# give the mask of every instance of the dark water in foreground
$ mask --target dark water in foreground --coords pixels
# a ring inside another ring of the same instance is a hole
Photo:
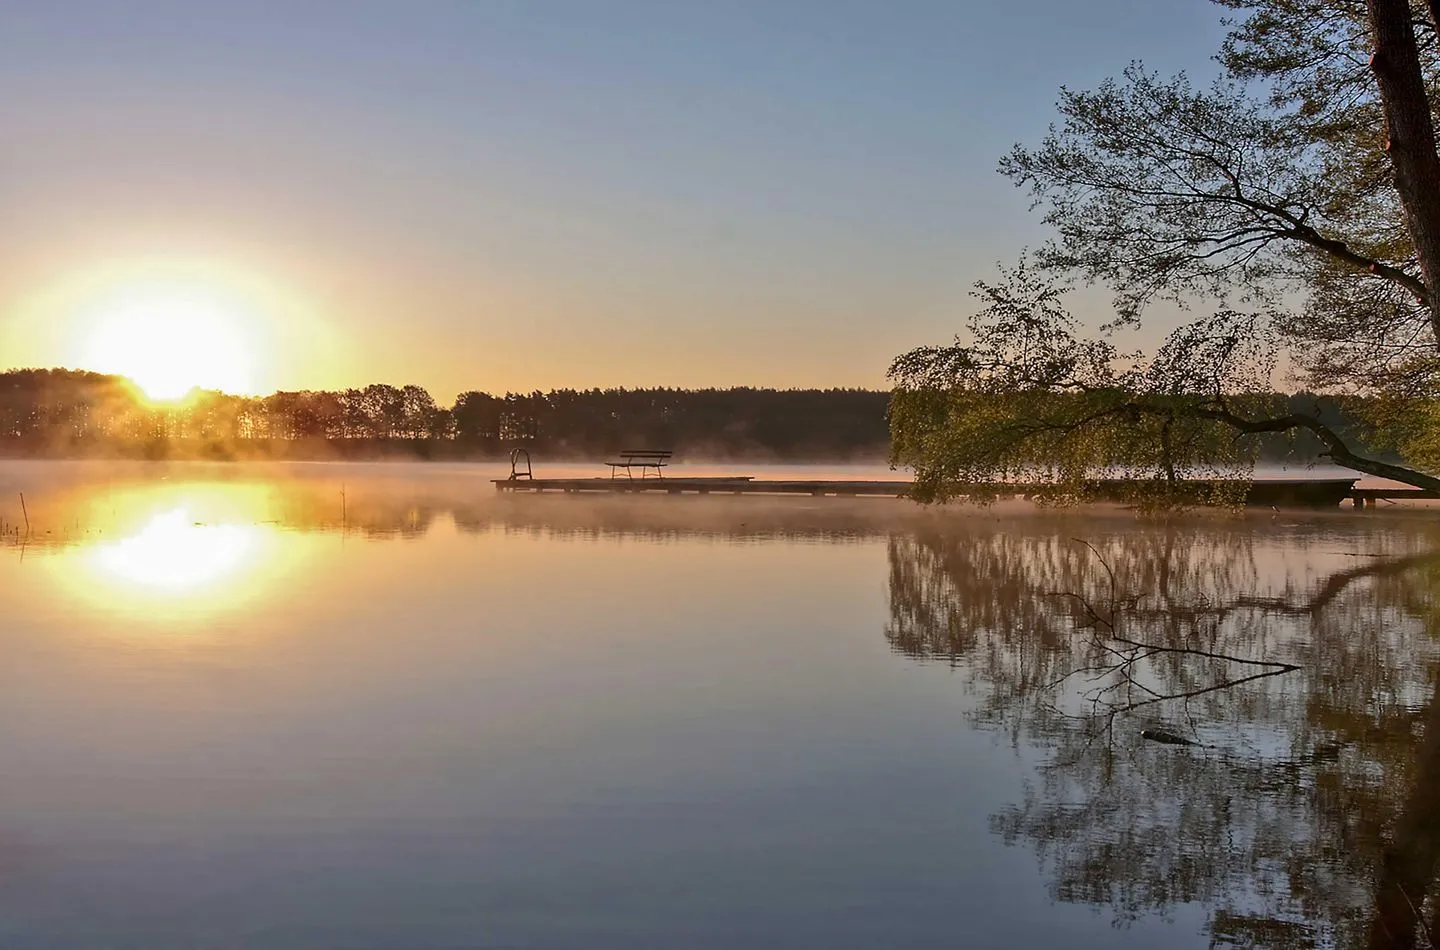
[[[932,513],[895,500],[493,497],[482,470],[458,466],[128,467],[3,463],[0,486],[0,947],[882,947],[1419,946],[1440,927],[1440,676],[1440,519],[1434,511],[1296,514],[1144,520],[1122,511],[1046,513],[1020,507]],[[1151,743],[1141,729],[1162,730],[1204,745]]]

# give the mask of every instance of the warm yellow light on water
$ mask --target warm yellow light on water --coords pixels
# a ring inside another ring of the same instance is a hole
[[[99,543],[90,551],[92,562],[100,571],[119,579],[159,590],[188,591],[224,580],[241,569],[259,552],[261,530],[259,526],[194,524],[185,508],[176,508],[153,517],[137,535],[116,541]]]
[[[141,488],[86,492],[66,501],[56,520],[71,519],[81,533],[74,543],[58,543],[37,560],[64,597],[78,607],[116,620],[114,633],[126,638],[158,632],[181,633],[190,642],[194,634],[212,634],[224,628],[216,624],[236,618],[274,594],[311,554],[318,541],[280,530],[275,521],[275,493],[264,484],[218,482],[212,484],[148,485]]]

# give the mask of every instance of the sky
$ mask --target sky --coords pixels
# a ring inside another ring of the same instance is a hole
[[[1036,143],[1052,120],[1058,86],[1089,87],[1137,58],[1161,70],[1208,74],[1222,31],[1220,11],[1204,0],[1032,0],[1028,3],[816,0],[750,2],[494,0],[219,2],[184,0],[6,0],[0,40],[0,127],[0,366],[52,365],[121,370],[140,348],[204,377],[221,351],[246,356],[229,389],[269,390],[417,383],[436,393],[628,386],[883,386],[889,360],[909,347],[950,340],[970,311],[969,286],[1045,234],[1025,195],[995,173],[996,160],[1017,141]],[[152,305],[225,331],[196,333],[188,351],[162,323],[126,323],[123,315]]]

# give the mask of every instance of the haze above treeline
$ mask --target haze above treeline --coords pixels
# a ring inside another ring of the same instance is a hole
[[[64,458],[295,459],[410,457],[421,459],[497,458],[517,445],[554,457],[593,458],[625,448],[664,448],[689,458],[812,461],[881,461],[889,456],[888,392],[862,389],[562,389],[498,395],[479,391],[462,392],[451,406],[441,406],[423,386],[375,384],[338,391],[277,392],[267,396],[239,396],[198,389],[175,403],[155,403],[125,377],[66,369],[23,369],[0,372],[0,454],[10,457]],[[1363,440],[1359,425],[1333,401],[1303,394],[1261,396],[1323,413],[1332,424]],[[1312,460],[1319,446],[1274,435],[1257,443],[1259,457],[1267,461]]]

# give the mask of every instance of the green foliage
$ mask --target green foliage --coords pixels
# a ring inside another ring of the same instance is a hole
[[[1289,134],[1284,121],[1250,98],[1242,85],[1221,81],[1197,90],[1184,74],[1166,79],[1133,63],[1118,80],[1110,78],[1093,91],[1062,90],[1058,108],[1063,118],[1034,150],[1017,145],[1000,163],[1000,171],[1045,206],[1044,221],[1054,229],[1056,238],[1038,251],[1039,263],[1052,271],[1075,272],[1113,288],[1118,316],[1133,323],[1152,299],[1189,300],[1202,293],[1221,299],[1240,286],[1250,293],[1299,276],[1286,244],[1307,239],[1315,224],[1319,171],[1308,145]]]
[[[1166,78],[1137,63],[1092,90],[1061,89],[1058,122],[1036,147],[1018,146],[1000,162],[1000,172],[1031,193],[1054,237],[995,285],[977,285],[984,307],[953,346],[919,348],[894,361],[891,420],[894,460],[916,468],[925,498],[961,494],[967,483],[1019,478],[1082,488],[1088,480],[1114,475],[1155,482],[1150,497],[1173,495],[1177,480],[1246,470],[1264,438],[1294,432],[1339,465],[1427,488],[1440,488],[1434,476],[1362,454],[1322,407],[1299,407],[1270,396],[1281,353],[1312,390],[1358,408],[1380,444],[1424,466],[1440,467],[1440,327],[1411,236],[1414,196],[1400,194],[1385,146],[1385,105],[1370,67],[1369,9],[1363,0],[1219,0],[1247,15],[1235,22],[1219,56],[1230,75],[1200,88],[1182,74]],[[1141,324],[1152,300],[1212,308],[1213,315],[1181,326],[1153,354],[1122,353],[1112,344],[1118,327]],[[1115,317],[1088,337],[1064,308],[1063,294],[1071,281],[1105,285],[1114,292]],[[1432,9],[1416,1],[1410,28],[1419,33],[1420,74],[1433,103],[1440,92],[1440,51]]]
[[[1351,249],[1359,260],[1319,249],[1302,257],[1306,301],[1284,326],[1312,383],[1334,391],[1436,394],[1436,340],[1430,309],[1424,301],[1416,257],[1390,159],[1384,113],[1369,61],[1375,50],[1365,0],[1218,0],[1224,6],[1245,12],[1232,26],[1218,58],[1236,80],[1269,92],[1267,107],[1284,122],[1292,137],[1310,143],[1316,196],[1315,226],[1331,243],[1328,250]],[[1414,0],[1410,25],[1417,37],[1420,71],[1432,105],[1440,100],[1440,54],[1434,19],[1424,0]]]
[[[1375,443],[1390,449],[1420,468],[1440,471],[1440,400],[1420,397],[1387,396],[1368,400],[1351,400],[1351,406],[1356,415],[1368,425]]]
[[[1204,300],[1286,306],[1292,310],[1274,325],[1289,345],[1291,361],[1307,372],[1307,386],[1331,393],[1423,390],[1436,397],[1436,337],[1426,290],[1388,156],[1383,110],[1371,70],[1366,4],[1357,0],[1219,0],[1223,5],[1249,14],[1234,23],[1219,55],[1230,76],[1198,88],[1183,74],[1167,78],[1136,63],[1093,90],[1062,89],[1057,107],[1062,119],[1036,147],[1018,146],[1000,162],[1000,172],[1029,191],[1056,235],[1036,255],[1043,266],[1112,288],[1119,321],[1137,323],[1151,300],[1168,299],[1189,306]],[[1440,94],[1440,47],[1429,11],[1416,2],[1414,26],[1420,36],[1420,67],[1434,102]]]
[[[1246,393],[1264,392],[1273,351],[1255,316],[1229,312],[1178,329],[1152,358],[1120,353],[1105,339],[1085,339],[1063,304],[1063,288],[1022,261],[1000,284],[981,284],[976,294],[989,304],[969,321],[967,337],[974,342],[916,349],[896,359],[889,372],[895,387],[891,402],[892,461],[915,469],[919,498],[938,501],[970,490],[971,486],[1013,481],[1040,481],[1083,498],[1088,482],[1116,477],[1156,482],[1162,495],[1182,492],[1181,480],[1243,474],[1254,461],[1256,442],[1236,439],[1233,428],[1207,414],[1214,410],[1245,411],[1273,397],[1245,397]]]

